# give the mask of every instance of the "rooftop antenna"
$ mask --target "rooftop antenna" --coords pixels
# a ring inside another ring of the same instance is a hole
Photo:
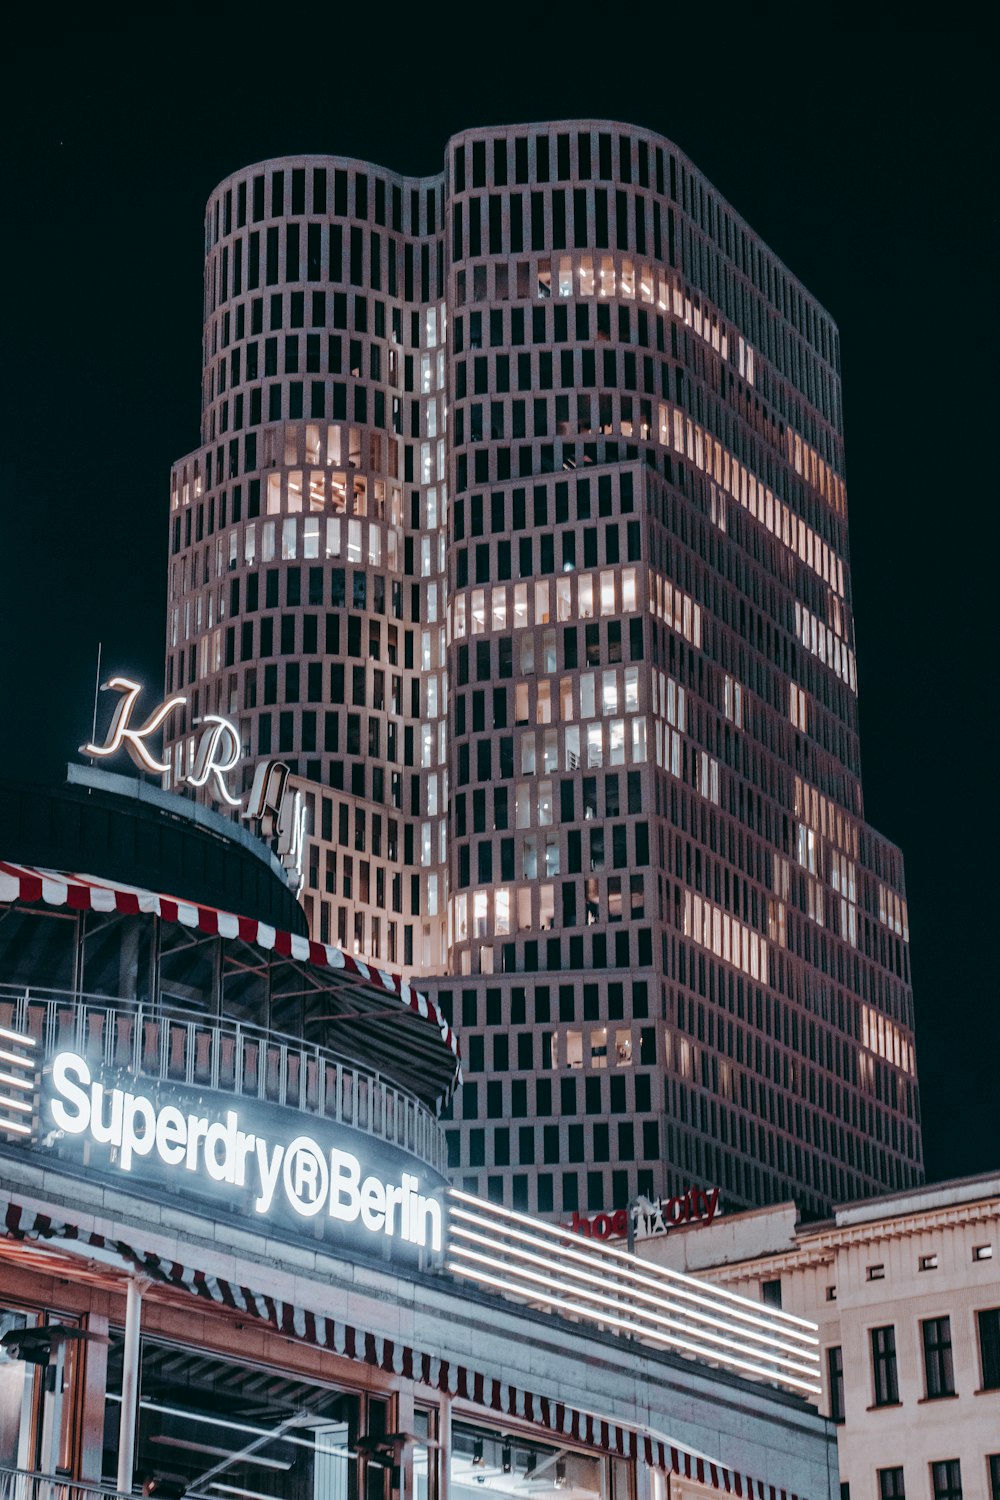
[[[102,642],[98,641],[97,666],[95,684],[91,741],[92,745],[96,744],[96,726],[101,674]],[[95,761],[92,755],[89,760],[92,766]]]

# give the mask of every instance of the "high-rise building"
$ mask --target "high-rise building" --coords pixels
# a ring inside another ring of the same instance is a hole
[[[586,121],[469,131],[448,143],[443,174],[415,180],[360,161],[315,156],[264,162],[233,174],[212,193],[207,212],[202,444],[172,472],[167,688],[188,693],[190,715],[229,715],[250,757],[281,756],[303,782],[310,811],[306,904],[313,936],[431,988],[464,1037],[465,1079],[448,1133],[458,1185],[538,1214],[592,1213],[702,1183],[733,1207],[796,1196],[808,1208],[922,1180],[902,856],[863,821],[837,339],[833,321],[672,144],[633,127]],[[175,785],[194,756],[192,725],[175,715],[170,774]]]

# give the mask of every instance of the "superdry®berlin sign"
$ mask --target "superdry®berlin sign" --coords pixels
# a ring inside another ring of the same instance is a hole
[[[418,1255],[423,1249],[436,1257],[445,1248],[441,1194],[420,1192],[419,1163],[388,1143],[314,1116],[305,1117],[282,1106],[205,1091],[197,1092],[125,1073],[107,1080],[74,1052],[58,1053],[43,1074],[41,1108],[43,1143],[64,1157],[80,1158],[79,1141],[92,1168],[125,1176],[129,1191],[154,1185],[177,1196],[248,1216],[266,1230],[275,1226],[301,1233],[311,1224],[322,1238],[375,1253]]]

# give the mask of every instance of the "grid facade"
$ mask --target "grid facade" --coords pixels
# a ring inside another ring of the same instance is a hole
[[[223,182],[208,204],[202,446],[173,470],[167,687],[237,721],[249,758],[280,754],[304,781],[311,813],[306,908],[315,936],[421,980],[463,1031],[466,1079],[448,1126],[453,1175],[464,1188],[542,1215],[593,1212],[711,1182],[732,1207],[797,1195],[811,1208],[922,1178],[902,857],[863,822],[836,330],[826,314],[670,143],[625,126],[583,122],[469,132],[450,141],[442,176],[415,182],[363,163],[316,157],[261,164]],[[175,781],[192,755],[191,724],[179,725],[170,753]]]

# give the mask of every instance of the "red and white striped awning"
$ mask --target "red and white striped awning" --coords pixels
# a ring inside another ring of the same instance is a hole
[[[745,1500],[798,1500],[795,1495],[685,1449],[654,1434],[582,1411],[548,1396],[532,1393],[467,1367],[270,1296],[95,1233],[81,1232],[79,1228],[9,1201],[3,1205],[5,1238],[23,1242],[71,1240],[120,1257],[123,1272],[137,1272],[160,1287],[182,1290],[244,1317],[251,1317],[286,1337],[418,1382],[502,1416],[526,1420],[575,1443],[625,1458],[642,1459],[649,1465]]]
[[[61,873],[0,861],[0,904],[17,901],[67,907],[73,910],[153,916],[211,935],[252,943],[266,952],[320,968],[342,971],[389,995],[436,1027],[460,1068],[459,1039],[435,1003],[393,973],[372,968],[335,947],[283,931],[256,920],[104,879],[99,881],[87,875]]]

